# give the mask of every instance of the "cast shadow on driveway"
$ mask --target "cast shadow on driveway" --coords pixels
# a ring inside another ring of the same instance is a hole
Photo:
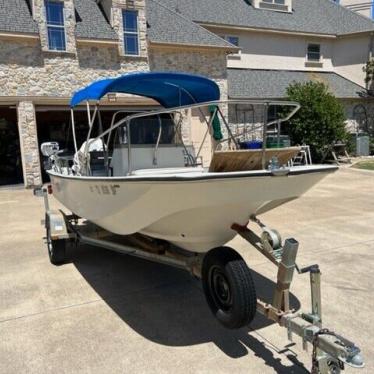
[[[170,267],[96,248],[85,246],[81,246],[70,253],[70,257],[72,262],[84,278],[112,310],[128,325],[139,334],[156,343],[169,346],[187,346],[213,342],[227,355],[233,358],[238,358],[249,354],[261,357],[266,365],[271,367],[278,373],[308,373],[302,363],[298,361],[295,353],[287,349],[282,351],[290,361],[289,366],[284,366],[263,343],[254,338],[249,332],[262,329],[271,323],[258,314],[250,327],[237,330],[228,330],[221,326],[212,315],[208,307],[199,281],[191,277],[187,272]],[[252,272],[258,295],[267,300],[271,300],[274,283],[253,270]],[[293,308],[299,309],[300,304],[295,296],[291,294],[290,301]],[[278,333],[285,334],[281,327]]]

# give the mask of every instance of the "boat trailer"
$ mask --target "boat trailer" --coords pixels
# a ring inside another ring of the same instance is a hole
[[[344,370],[345,364],[354,368],[364,368],[364,362],[358,347],[351,341],[322,326],[321,285],[321,271],[317,264],[302,268],[297,267],[296,260],[299,244],[294,238],[286,239],[283,244],[280,234],[275,230],[268,228],[256,217],[251,217],[251,221],[261,228],[262,232],[261,237],[247,227],[234,223],[231,228],[277,267],[277,281],[274,289],[272,302],[268,303],[257,298],[257,312],[286,329],[288,340],[292,341],[294,335],[301,337],[304,350],[307,350],[308,343],[312,345],[312,374],[337,374]],[[189,271],[192,275],[198,278],[202,278],[202,266],[205,254],[193,254],[176,249],[169,243],[155,240],[139,234],[130,235],[119,241],[112,238],[112,234],[87,221],[82,224],[80,218],[73,214],[67,215],[61,210],[50,210],[48,198],[48,193],[52,193],[51,186],[34,188],[34,196],[44,197],[45,211],[45,218],[42,222],[45,226],[47,235],[46,239],[51,262],[55,264],[63,262],[65,258],[65,247],[67,241],[73,241],[77,246],[81,243],[99,247],[151,261],[175,267]],[[296,311],[290,308],[290,289],[295,269],[298,274],[309,273],[311,292],[311,312]]]

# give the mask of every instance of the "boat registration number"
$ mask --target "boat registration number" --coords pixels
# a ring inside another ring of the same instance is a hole
[[[101,195],[116,195],[117,193],[117,189],[121,188],[120,187],[119,185],[91,185],[90,187],[89,185],[90,191],[91,193],[95,193]]]

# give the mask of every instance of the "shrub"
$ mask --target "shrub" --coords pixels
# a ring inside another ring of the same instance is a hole
[[[347,141],[347,134],[345,127],[345,118],[343,106],[336,97],[329,93],[326,84],[311,81],[306,83],[293,83],[287,89],[288,100],[299,102],[301,107],[294,117],[291,118],[287,127],[288,133],[293,144],[306,144],[310,146],[313,160],[317,162],[321,161],[325,147],[336,141]]]

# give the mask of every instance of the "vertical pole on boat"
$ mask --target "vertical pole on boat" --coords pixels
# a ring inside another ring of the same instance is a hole
[[[196,155],[196,159],[199,157],[206,140],[207,135],[208,135],[210,130],[212,126],[213,121],[215,117],[217,114],[218,110],[218,106],[217,106],[214,111],[214,112],[209,121],[209,122],[207,121],[205,116],[204,115],[204,119],[207,124],[207,129],[204,136],[199,148],[199,149]]]
[[[230,128],[229,124],[226,119],[219,106],[220,105],[217,105],[218,113],[220,114],[221,118],[224,123],[228,133],[230,137],[233,141],[236,147],[236,149],[240,149],[240,147],[237,140],[235,138]]]
[[[86,101],[87,110],[87,114],[88,118],[89,126],[91,129],[91,119],[90,106],[88,101]]]
[[[128,153],[128,175],[130,175],[132,171],[132,166],[131,149],[131,136],[130,125],[131,121],[127,120],[126,123],[127,131],[127,135]]]
[[[75,124],[74,115],[74,111],[71,107],[71,117],[72,127],[73,141],[74,145],[75,153],[77,153],[77,144],[76,139]]]
[[[267,133],[267,127],[268,115],[268,111],[269,103],[267,102],[265,102],[264,107],[263,119],[264,123],[263,128],[263,135],[262,154],[262,168],[263,170],[266,169],[266,153]]]
[[[277,146],[279,149],[280,145],[280,137],[281,127],[281,123],[279,119],[277,121]]]
[[[87,153],[88,149],[88,142],[90,138],[93,126],[96,116],[98,112],[98,104],[96,103],[94,112],[93,113],[92,117],[91,118],[90,107],[88,101],[87,102],[87,112],[89,124],[89,130],[87,135],[86,144],[86,148],[85,153]]]
[[[156,145],[154,150],[153,165],[156,166],[157,166],[158,161],[157,158],[157,153],[159,146],[160,141],[162,133],[162,121],[160,115],[157,115],[159,126],[159,131]]]

